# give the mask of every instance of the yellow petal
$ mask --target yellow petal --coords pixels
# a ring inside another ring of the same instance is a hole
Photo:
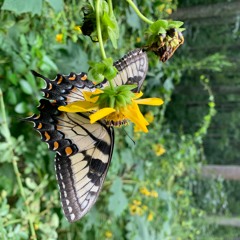
[[[85,112],[92,111],[97,109],[97,106],[93,103],[88,102],[84,101],[76,101],[78,102],[74,102],[69,104],[65,106],[61,106],[58,108],[60,111],[69,112]]]
[[[146,126],[148,125],[148,123],[140,111],[137,105],[138,104],[133,104],[121,110],[121,111],[126,117],[127,118],[135,124],[144,132],[148,132],[148,130]]]
[[[90,120],[90,122],[91,124],[105,117],[111,113],[116,111],[115,109],[111,108],[103,108],[94,113],[89,116]]]
[[[134,95],[133,99],[137,99],[141,97],[142,95],[143,97],[143,93],[141,92],[137,93],[134,93]]]
[[[137,104],[150,105],[158,106],[163,104],[163,100],[159,98],[146,98],[144,99],[140,99],[134,100]]]
[[[93,92],[89,91],[84,91],[82,92],[84,97],[86,101],[94,103],[98,100],[99,96],[93,96],[95,95],[103,93],[103,91],[99,89],[97,89]]]

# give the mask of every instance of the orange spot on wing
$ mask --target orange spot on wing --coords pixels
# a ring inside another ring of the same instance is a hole
[[[57,82],[57,84],[61,84],[61,83],[63,79],[62,75],[61,77],[60,75],[59,78]]]
[[[59,145],[59,144],[56,140],[54,143],[53,151],[54,150],[58,149]]]
[[[37,129],[41,129],[42,127],[42,123],[39,123],[37,127]]]
[[[87,75],[86,74],[80,78],[82,79],[80,80],[84,80],[82,81],[87,80]]]
[[[61,130],[62,128],[62,126],[58,125],[57,126],[57,130]]]
[[[68,78],[71,82],[72,81],[76,79],[76,75],[74,74],[73,76]]]
[[[65,150],[66,155],[68,156],[73,153],[73,151],[71,147],[66,147]]]
[[[51,90],[52,88],[52,84],[50,82],[49,85],[48,90]]]
[[[50,136],[48,133],[49,132],[44,132],[45,140],[45,141],[49,141],[51,137]]]

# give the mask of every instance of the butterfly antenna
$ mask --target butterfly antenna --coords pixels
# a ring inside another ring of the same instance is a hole
[[[130,138],[134,145],[135,145],[135,140],[134,142],[133,138],[131,138],[127,131],[123,128],[122,129],[126,135]]]

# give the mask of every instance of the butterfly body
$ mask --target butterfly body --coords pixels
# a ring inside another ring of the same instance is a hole
[[[58,111],[58,107],[77,101],[84,100],[83,91],[94,91],[98,88],[104,88],[110,83],[106,80],[96,86],[88,80],[86,73],[71,73],[67,75],[58,74],[54,80],[51,80],[38,73],[32,71],[35,76],[40,77],[45,81],[46,87],[42,90],[46,99],[41,99],[38,109],[40,113],[26,119],[34,123],[34,128],[40,133],[42,141],[46,142],[51,150],[56,152],[55,161],[55,167],[60,193],[63,210],[66,217],[69,222],[73,222],[78,220],[87,213],[96,201],[104,182],[112,156],[114,144],[114,131],[112,127],[108,126],[104,120],[91,124],[89,118],[89,113],[71,113]],[[126,84],[136,84],[136,92],[139,90],[145,78],[148,65],[146,53],[140,49],[135,49],[113,64],[118,70],[118,74],[113,81],[116,86]]]

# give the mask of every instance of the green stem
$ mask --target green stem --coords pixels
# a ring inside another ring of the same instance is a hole
[[[96,0],[96,6],[95,4],[96,14],[96,18],[97,32],[98,38],[101,54],[103,59],[106,59],[107,58],[105,53],[103,41],[102,36],[101,29],[100,12],[100,6],[101,0]],[[108,0],[109,8],[112,14],[112,4],[111,0]],[[111,89],[114,89],[114,86],[112,80],[108,80],[110,85]]]
[[[97,32],[98,38],[100,49],[102,56],[103,59],[106,59],[106,56],[104,48],[102,36],[101,29],[100,14],[100,6],[101,0],[96,0],[96,7],[95,5],[96,11],[96,18]]]
[[[112,16],[113,15],[113,11],[112,0],[108,0],[109,11],[109,15]]]
[[[4,102],[2,92],[0,88],[0,107],[1,111],[0,115],[2,116],[2,126],[4,134],[4,136],[11,149],[11,156],[14,172],[16,176],[17,182],[20,192],[21,196],[24,201],[26,209],[27,214],[30,218],[30,210],[28,206],[28,204],[26,200],[26,197],[22,183],[20,174],[17,163],[18,158],[14,154],[14,150],[12,146],[11,134],[8,126],[7,121],[6,115]],[[29,218],[28,217],[28,221],[31,233],[31,239],[33,240],[37,240],[35,231],[33,223],[31,219]]]
[[[22,221],[22,219],[14,219],[16,220],[9,221],[5,224],[3,225],[4,227],[14,224],[23,222]]]
[[[144,21],[149,24],[153,24],[154,22],[145,17],[139,10],[135,4],[134,4],[132,0],[126,0],[136,13],[139,17],[140,18]]]

